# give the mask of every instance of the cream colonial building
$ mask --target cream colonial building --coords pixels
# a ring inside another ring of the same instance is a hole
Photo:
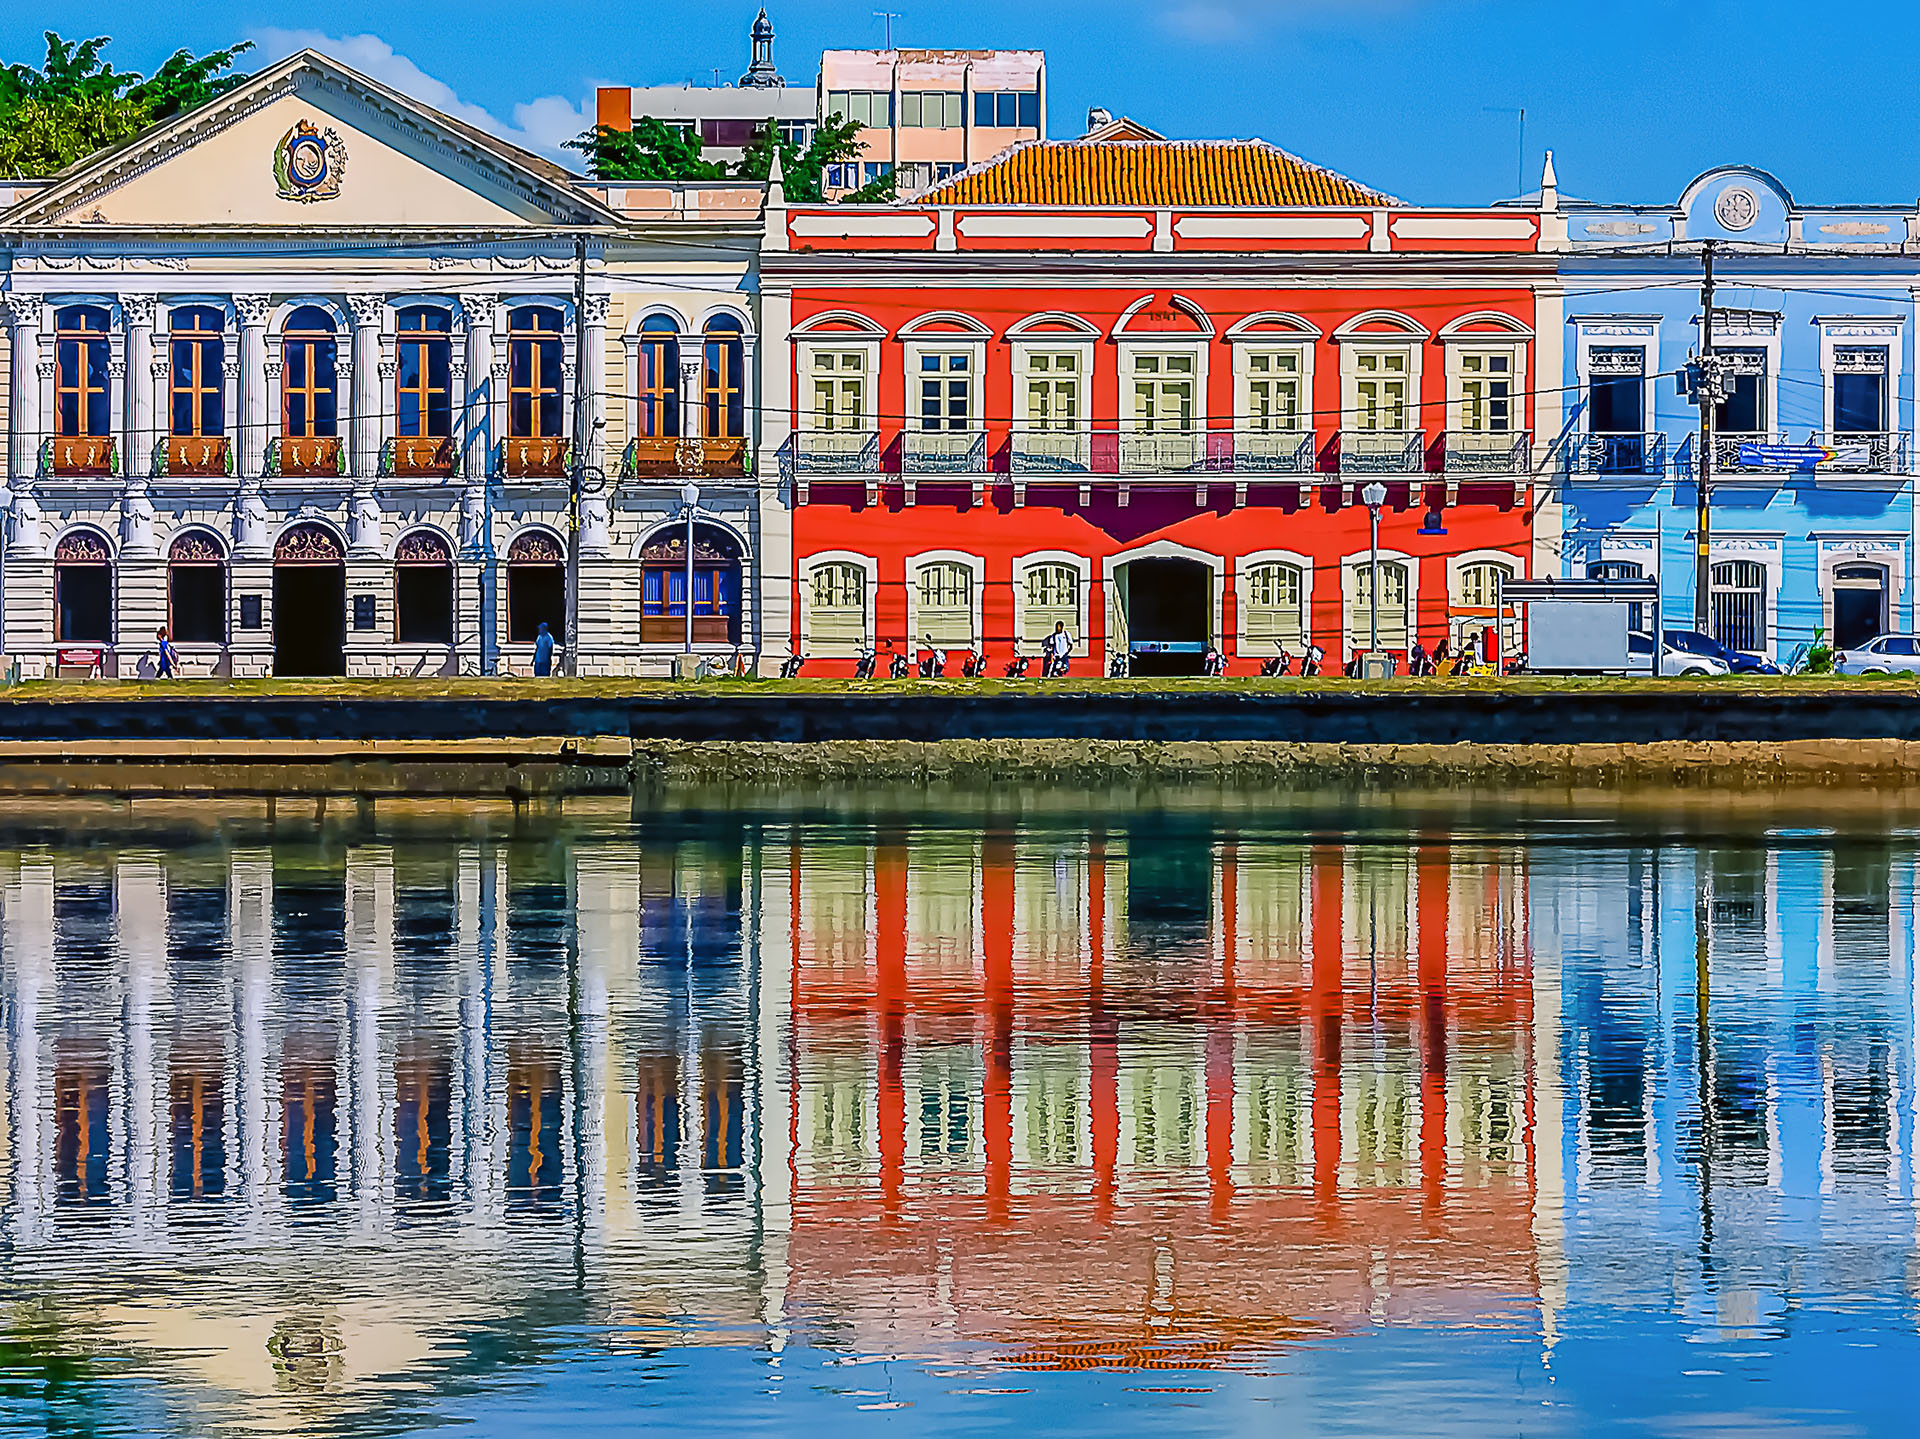
[[[789,527],[778,495],[757,485],[753,278],[763,196],[758,185],[626,188],[591,183],[307,51],[264,71],[237,91],[44,182],[0,182],[0,295],[4,296],[5,536],[0,651],[28,677],[71,668],[125,676],[151,671],[157,629],[169,627],[189,673],[473,674],[526,669],[539,623],[565,630],[569,473],[584,412],[578,634],[565,639],[583,674],[663,671],[686,646],[688,588],[697,648],[775,667],[786,652]],[[686,560],[687,485],[697,486],[693,565]],[[575,391],[583,344],[587,394]]]

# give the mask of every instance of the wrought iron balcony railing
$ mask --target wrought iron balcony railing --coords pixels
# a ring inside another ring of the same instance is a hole
[[[1011,436],[1009,446],[1009,471],[1016,475],[1084,474],[1093,472],[1093,449],[1091,432],[1083,429],[1016,429]]]
[[[1529,431],[1448,430],[1443,437],[1443,472],[1450,475],[1490,475],[1505,476],[1526,475],[1531,469],[1531,436]]]
[[[900,450],[901,470],[906,475],[979,474],[987,470],[986,436],[982,430],[944,430],[930,431],[910,430],[902,433]]]
[[[1009,472],[1017,476],[1079,475],[1130,476],[1208,474],[1310,474],[1317,466],[1312,432],[1285,430],[1235,431],[1195,429],[1191,430],[1079,430],[1014,430],[1009,442]]]
[[[266,477],[337,478],[347,474],[347,449],[341,438],[324,436],[304,437],[283,436],[270,439],[265,459]]]
[[[55,436],[43,441],[36,472],[41,476],[72,477],[99,477],[116,476],[121,472],[117,440],[111,436]]]
[[[1819,469],[1840,472],[1904,475],[1909,472],[1909,437],[1905,432],[1891,431],[1870,432],[1848,431],[1814,432],[1809,443],[1835,452],[1833,458],[1820,464]]]
[[[1424,432],[1416,430],[1344,429],[1339,432],[1339,468],[1344,473],[1366,473],[1395,474],[1422,473],[1426,468]]]
[[[1643,433],[1582,433],[1571,436],[1566,448],[1567,469],[1572,473],[1628,475],[1660,475],[1665,471],[1667,456],[1667,440],[1663,432]]]
[[[792,436],[791,462],[794,473],[802,475],[870,475],[879,473],[879,438],[876,431],[830,430],[826,431],[799,431]]]
[[[1743,462],[1740,455],[1744,446],[1784,446],[1790,443],[1788,436],[1781,432],[1756,432],[1752,433],[1716,433],[1713,438],[1713,468],[1721,473],[1756,472],[1791,469],[1791,466]]]
[[[1208,464],[1210,469],[1230,471],[1235,474],[1310,474],[1317,468],[1315,438],[1311,431],[1277,430],[1234,431],[1231,436],[1231,449]]]

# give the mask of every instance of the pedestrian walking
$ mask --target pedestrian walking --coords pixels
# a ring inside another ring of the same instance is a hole
[[[170,679],[178,676],[178,657],[166,628],[161,626],[156,633],[158,650],[157,657],[157,678]]]
[[[546,622],[541,622],[538,626],[534,645],[533,672],[536,677],[548,677],[552,675],[554,653],[556,645],[549,626]]]
[[[1044,642],[1044,655],[1043,676],[1064,676],[1067,672],[1068,665],[1075,642],[1073,638],[1065,629],[1064,622],[1057,620],[1055,630]]]

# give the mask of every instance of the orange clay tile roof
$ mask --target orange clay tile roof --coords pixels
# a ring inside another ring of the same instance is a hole
[[[1382,206],[1401,202],[1262,141],[1095,141],[1037,141],[1023,143],[914,197],[914,203],[938,205],[1001,204],[1197,206]]]

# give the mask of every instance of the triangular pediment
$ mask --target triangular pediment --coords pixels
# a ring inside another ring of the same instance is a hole
[[[58,227],[103,225],[136,229],[360,230],[615,224],[618,218],[576,187],[565,170],[397,93],[317,53],[307,50],[263,72],[229,94],[150,130],[128,144],[79,163],[0,217],[6,226]]]

